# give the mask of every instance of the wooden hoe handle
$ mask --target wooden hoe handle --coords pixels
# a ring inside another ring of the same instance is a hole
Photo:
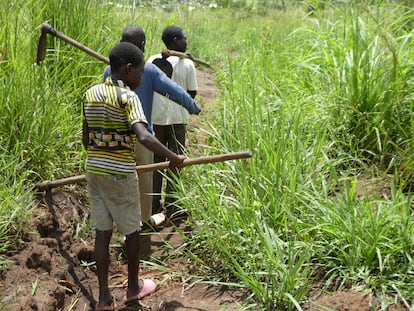
[[[170,56],[176,56],[180,58],[186,58],[190,59],[196,63],[202,65],[211,69],[214,69],[211,65],[199,59],[192,57],[185,53],[173,50],[165,49],[161,52],[161,55],[166,58]]]
[[[103,61],[104,63],[108,64],[110,63],[108,58],[103,56],[102,55],[87,47],[75,40],[67,36],[51,27],[48,23],[44,23],[42,26],[42,33],[47,33],[52,35],[60,39],[81,50],[94,57],[99,60]]]
[[[249,150],[244,152],[239,152],[226,154],[207,156],[195,158],[189,158],[184,160],[180,167],[185,167],[193,165],[212,163],[238,159],[248,158],[252,158],[252,154]],[[36,187],[39,191],[46,191],[51,189],[57,187],[69,184],[79,183],[86,182],[86,175],[79,175],[75,176],[52,181],[47,180],[37,184]],[[136,166],[136,171],[139,173],[149,172],[152,171],[165,169],[169,168],[170,162],[166,160],[166,162],[155,163],[151,164]]]

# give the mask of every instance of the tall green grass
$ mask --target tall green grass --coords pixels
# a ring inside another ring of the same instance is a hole
[[[186,254],[206,270],[205,281],[222,282],[247,288],[252,292],[243,309],[258,308],[265,310],[299,310],[314,281],[323,281],[327,290],[335,290],[338,285],[368,291],[383,299],[383,309],[394,299],[412,308],[413,302],[413,226],[410,194],[404,191],[409,185],[413,163],[413,134],[412,104],[413,82],[412,9],[398,5],[359,4],[322,6],[312,15],[300,4],[287,2],[286,10],[232,9],[211,9],[197,4],[192,12],[183,6],[178,10],[145,7],[145,2],[120,1],[120,7],[97,1],[33,1],[2,2],[0,13],[5,25],[0,32],[0,123],[1,173],[0,242],[2,255],[20,237],[30,217],[34,184],[39,181],[74,175],[83,171],[84,154],[80,142],[81,101],[84,92],[90,85],[99,82],[105,65],[61,41],[48,35],[47,59],[39,66],[35,65],[37,41],[42,23],[47,21],[58,30],[104,55],[116,44],[125,25],[135,23],[144,27],[148,39],[146,56],[157,53],[164,47],[160,39],[162,28],[177,23],[187,34],[190,50],[196,57],[206,60],[218,69],[216,83],[222,94],[209,111],[206,154],[251,150],[253,158],[182,169],[178,187],[179,204],[191,213],[198,229],[187,242]],[[376,178],[392,190],[390,197],[376,194],[362,195],[357,191],[360,175]],[[8,264],[4,255],[0,260],[0,270]]]
[[[0,138],[1,153],[0,176],[2,187],[0,195],[0,253],[3,254],[24,236],[31,233],[27,231],[33,204],[33,191],[35,183],[42,180],[68,176],[79,172],[83,166],[80,140],[80,104],[83,90],[96,79],[102,67],[95,64],[89,58],[48,35],[47,57],[39,67],[35,64],[40,27],[43,22],[47,21],[68,35],[81,40],[72,30],[79,29],[76,25],[89,29],[89,36],[93,38],[94,27],[85,25],[91,20],[84,16],[73,14],[71,18],[65,13],[75,9],[79,12],[91,11],[91,2],[48,1],[47,4],[40,1],[20,1],[10,2],[6,1],[1,3],[1,19],[4,24],[0,33],[0,89],[0,127],[2,134]],[[0,267],[4,268],[8,263],[1,259]],[[64,21],[60,19],[65,16]]]
[[[304,33],[299,30],[294,34],[303,39],[299,46],[299,53],[305,51],[311,62],[306,62],[306,70],[313,85],[307,86],[323,94],[327,103],[324,110],[333,115],[332,134],[339,148],[371,165],[377,165],[392,172],[397,171],[402,160],[400,157],[402,149],[407,148],[406,142],[412,138],[405,125],[410,125],[410,101],[412,90],[410,69],[411,65],[412,51],[408,43],[412,37],[412,30],[409,26],[413,11],[396,6],[383,6],[361,6],[351,7],[344,11],[341,19],[315,22],[315,27],[303,29]],[[325,87],[319,84],[315,79],[323,81]],[[384,12],[391,12],[390,16]]]
[[[251,149],[254,155],[248,162],[217,165],[215,170],[206,170],[202,167],[193,168],[181,194],[188,196],[188,208],[197,218],[205,246],[197,252],[204,262],[213,262],[213,267],[224,267],[219,271],[234,276],[253,292],[261,307],[267,310],[297,310],[309,289],[309,280],[324,279],[327,291],[341,286],[359,288],[380,297],[384,310],[394,299],[411,308],[412,304],[412,234],[413,226],[410,195],[403,192],[406,183],[394,184],[388,179],[383,180],[392,190],[392,197],[357,194],[358,176],[385,177],[384,173],[398,171],[397,158],[408,157],[411,125],[412,72],[409,68],[412,45],[407,44],[413,30],[406,26],[414,11],[398,6],[354,6],[332,11],[323,18],[312,18],[291,27],[288,33],[278,23],[237,29],[244,40],[235,49],[239,53],[229,58],[229,67],[219,74],[218,82],[223,89],[210,135],[211,153],[220,150]],[[189,194],[183,191],[191,187],[193,191]]]

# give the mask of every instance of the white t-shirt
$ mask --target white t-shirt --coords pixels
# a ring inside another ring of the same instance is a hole
[[[189,119],[189,113],[185,108],[163,96],[155,92],[153,100],[152,119],[153,124],[158,125],[187,124]],[[171,79],[179,85],[185,90],[197,91],[197,87],[196,72],[194,64],[192,60],[185,58],[180,58],[176,56],[171,56],[166,59],[171,63],[173,70]],[[160,54],[151,56],[148,60],[151,64],[154,59],[163,57]]]

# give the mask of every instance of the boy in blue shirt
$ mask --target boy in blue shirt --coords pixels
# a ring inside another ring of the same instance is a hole
[[[148,124],[147,128],[150,133],[154,134],[152,120],[152,112],[154,92],[158,93],[172,100],[187,109],[190,114],[199,114],[201,110],[192,97],[181,87],[176,83],[170,79],[156,66],[150,63],[146,63],[143,70],[142,82],[139,87],[134,89],[141,101]],[[153,172],[147,172],[145,173],[139,173],[139,182],[141,199],[141,216],[144,222],[151,218],[152,212]],[[136,25],[127,25],[123,31],[121,39],[121,42],[129,42],[135,44],[144,54],[145,48],[146,36],[142,28]],[[137,160],[136,158],[137,165],[144,165],[154,163],[154,157],[153,153],[139,144],[137,144]],[[110,75],[110,67],[106,67],[104,73],[104,79]]]

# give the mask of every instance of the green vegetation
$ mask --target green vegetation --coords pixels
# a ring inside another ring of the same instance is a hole
[[[186,168],[180,180],[180,204],[192,213],[199,228],[187,242],[186,254],[209,273],[202,277],[209,281],[227,282],[249,288],[253,294],[245,307],[256,306],[265,310],[298,310],[313,281],[322,280],[327,291],[339,285],[358,288],[381,298],[383,310],[394,300],[413,308],[414,260],[414,225],[411,205],[412,175],[414,164],[414,109],[413,30],[414,12],[408,0],[404,5],[387,1],[348,1],[345,5],[332,1],[318,1],[313,7],[294,1],[285,1],[285,8],[266,6],[266,1],[218,1],[225,8],[196,5],[191,12],[186,6],[179,7],[145,6],[147,2],[120,2],[116,5],[100,1],[32,0],[0,3],[0,16],[4,26],[0,32],[0,146],[1,150],[0,173],[3,187],[0,191],[0,270],[8,266],[5,253],[10,246],[19,241],[30,218],[33,186],[36,182],[70,176],[82,173],[84,156],[80,141],[81,100],[85,89],[100,80],[104,65],[99,61],[49,35],[46,60],[35,66],[37,43],[42,23],[47,21],[58,30],[106,56],[126,24],[137,23],[145,29],[148,39],[146,56],[163,49],[159,34],[166,25],[174,23],[186,29],[191,54],[218,67],[217,84],[222,93],[208,118],[209,134],[205,154],[252,150],[253,159]],[[363,180],[371,181],[366,193],[360,190]],[[386,196],[379,193],[382,187],[391,189]]]

